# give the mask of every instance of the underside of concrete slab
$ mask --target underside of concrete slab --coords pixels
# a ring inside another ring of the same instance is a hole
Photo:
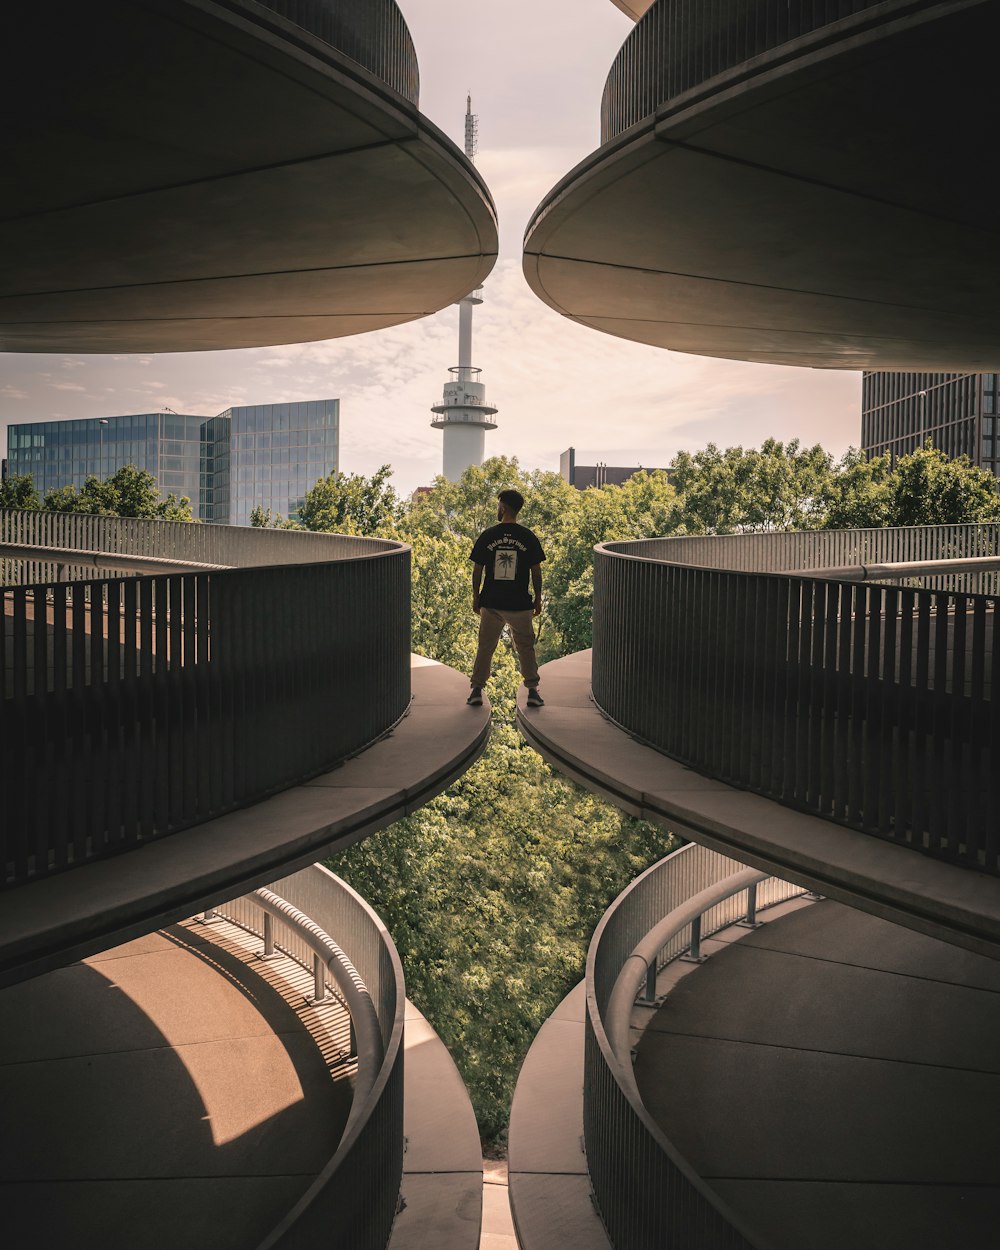
[[[460,151],[393,87],[326,40],[268,6],[247,0],[109,0],[86,6],[59,1],[45,6],[21,5],[7,14],[6,42],[16,53],[0,90],[8,123],[0,142],[7,187],[0,219],[0,348],[7,351],[148,352],[236,348],[334,338],[413,320],[454,302],[481,283],[494,264],[497,247],[495,212],[485,184]],[[389,46],[402,32],[387,30],[380,36]]]
[[[574,321],[620,337],[688,353],[769,363],[856,369],[990,370],[1000,364],[1000,313],[993,295],[1000,273],[997,211],[989,196],[977,193],[983,136],[995,130],[1000,106],[988,76],[969,67],[968,49],[995,45],[1000,19],[995,3],[884,6],[868,23],[864,14],[793,41],[668,101],[574,169],[540,206],[526,233],[524,270],[536,295]],[[641,57],[636,53],[633,91],[642,91]],[[667,52],[650,44],[648,58],[665,57]]]
[[[467,678],[446,666],[414,656],[412,675],[413,700],[410,712],[389,735],[337,769],[252,806],[116,856],[94,862],[6,892],[0,914],[0,986],[64,964],[236,896],[345,847],[417,809],[463,773],[485,748],[490,730],[489,707],[466,707]]]

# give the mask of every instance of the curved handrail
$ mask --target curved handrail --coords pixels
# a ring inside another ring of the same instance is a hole
[[[406,714],[410,700],[409,546],[391,540],[87,515],[0,511],[0,634],[0,726],[7,782],[0,800],[0,887],[16,885],[198,825],[327,772],[381,738]],[[94,560],[114,571],[95,575]],[[64,776],[65,785],[51,787],[52,774]],[[3,543],[19,557],[4,559]]]
[[[642,983],[648,976],[650,967],[670,939],[689,927],[711,907],[767,879],[770,874],[754,869],[745,869],[700,892],[672,911],[646,934],[629,956],[618,975],[605,1014],[605,1028],[612,1050],[630,1073],[630,1020],[632,1008]]]
[[[655,0],[640,18],[615,59],[605,84],[601,107],[601,142],[605,145],[679,96],[688,96],[709,84],[718,89],[718,78],[728,85],[743,74],[758,73],[776,61],[813,51],[831,41],[853,37],[870,25],[886,26],[902,12],[909,16],[918,5],[911,0],[839,0],[835,17],[827,0],[720,0],[708,7],[703,0]],[[924,0],[926,9],[941,7],[933,0]]]
[[[345,1134],[352,1125],[375,1083],[384,1058],[384,1048],[377,1011],[367,988],[354,966],[339,945],[316,923],[284,899],[264,887],[253,891],[252,899],[263,912],[276,918],[295,930],[303,941],[322,961],[341,991],[356,1031],[358,1056],[358,1072],[351,1112],[345,1128]]]
[[[261,9],[268,9],[340,52],[380,79],[415,107],[419,101],[419,73],[413,41],[403,16],[394,0],[260,0],[254,7],[258,21]]]
[[[742,1229],[739,1219],[685,1160],[647,1110],[636,1085],[627,1043],[620,1035],[616,1051],[608,1031],[612,998],[621,971],[638,948],[647,955],[644,939],[667,917],[683,907],[690,925],[693,911],[704,918],[704,899],[723,885],[721,901],[708,902],[707,933],[738,921],[749,909],[738,908],[732,901],[741,890],[754,889],[763,875],[761,907],[804,893],[804,888],[748,869],[740,862],[691,842],[654,864],[626,887],[599,921],[587,952],[586,979],[584,1098],[584,1134],[588,1169],[597,1206],[615,1250],[647,1250],[651,1246],[713,1245],[728,1250],[763,1250]],[[682,924],[655,950],[661,960],[676,957],[686,948]],[[647,965],[629,970],[646,976]],[[736,891],[725,888],[738,878]]]
[[[256,1250],[296,1250],[319,1244],[331,1250],[384,1250],[391,1232],[402,1175],[405,985],[401,961],[385,924],[364,898],[323,865],[315,864],[248,895],[215,907],[215,911],[267,941],[267,932],[254,918],[274,916],[282,923],[293,921],[282,950],[304,968],[317,950],[343,993],[357,999],[358,1016],[351,1010],[357,1036],[358,1072],[350,1115],[335,1152],[299,1200],[260,1243]],[[365,1052],[370,1043],[381,1057],[376,1065]]]
[[[993,684],[1000,676],[999,581],[1000,526],[993,524],[675,538],[608,542],[596,546],[592,683],[594,700],[608,719],[642,742],[702,773],[816,816],[973,868],[1000,872],[1000,845],[993,834],[1000,817],[1000,787],[993,758],[1000,708]],[[962,793],[963,803],[946,803],[941,796]],[[890,585],[908,578],[916,585]]]

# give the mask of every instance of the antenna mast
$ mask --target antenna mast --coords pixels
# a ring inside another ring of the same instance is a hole
[[[482,288],[477,288],[459,301],[459,365],[450,368],[451,380],[444,385],[442,400],[432,406],[432,427],[443,430],[443,475],[450,481],[456,481],[469,466],[482,464],[485,454],[485,433],[496,428],[493,418],[498,410],[486,402],[485,385],[479,379],[481,370],[472,365],[472,309],[483,302]],[[472,112],[471,97],[469,92],[465,117],[465,155],[473,164],[478,148],[478,116]]]

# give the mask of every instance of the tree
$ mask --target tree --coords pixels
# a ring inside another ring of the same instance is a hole
[[[892,473],[892,507],[890,525],[924,525],[992,521],[1000,519],[1000,498],[995,477],[987,471],[971,464],[966,455],[952,460],[929,444],[900,459]]]
[[[749,532],[815,528],[823,517],[823,492],[832,470],[832,458],[818,445],[803,449],[796,439],[786,444],[767,438],[759,449],[736,447],[721,450],[713,443],[697,453],[680,452],[671,463],[669,474],[678,496],[674,528],[690,534]]]
[[[0,483],[0,508],[24,510],[36,510],[40,508],[39,496],[35,489],[31,475],[18,475],[14,474]]]
[[[308,530],[360,535],[373,535],[390,531],[400,516],[402,507],[399,497],[389,482],[392,472],[390,465],[383,465],[370,477],[357,474],[346,475],[338,471],[318,480],[307,494],[298,514],[298,526]]]
[[[178,497],[172,493],[161,499],[153,475],[130,464],[120,468],[104,482],[94,475],[89,476],[79,491],[70,485],[47,492],[42,504],[44,510],[142,518],[193,521],[189,497]]]
[[[892,464],[889,455],[867,458],[863,452],[852,448],[844,456],[825,484],[823,490],[823,527],[833,529],[884,527],[892,524],[893,507]]]

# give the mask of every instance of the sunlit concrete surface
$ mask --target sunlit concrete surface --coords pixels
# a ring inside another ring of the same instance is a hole
[[[585,982],[580,982],[562,1001],[543,1024],[523,1061],[513,1097],[509,1134],[509,1194],[520,1250],[547,1250],[562,1246],[576,1250],[613,1250],[591,1200],[591,1187],[583,1145],[584,1024],[586,1007]]]
[[[406,1140],[401,1189],[401,1209],[394,1224],[387,1250],[479,1250],[483,1211],[483,1173],[479,1134],[470,1099],[452,1056],[425,1016],[407,999],[405,1021],[404,1079],[404,1132]]]
[[[259,803],[161,839],[130,852],[94,862],[6,892],[0,915],[0,986],[65,963],[236,896],[345,847],[419,808],[463,773],[485,748],[490,732],[490,706],[467,707],[468,678],[447,666],[416,656],[412,660],[412,703],[409,712],[390,734],[334,770]]]
[[[239,1250],[258,1243],[283,1217],[335,1152],[351,1105],[355,1062],[349,1059],[349,1021],[338,1001],[310,1008],[311,977],[288,960],[261,962],[253,952],[260,944],[226,923],[186,922],[3,991],[0,995],[0,1097],[4,1125],[0,1170],[5,1245],[12,1247],[72,1247],[76,1250],[169,1250],[202,1244]]]
[[[992,1250],[1000,1223],[1000,1184],[995,1163],[1000,1152],[1000,1064],[995,1043],[1000,1024],[1000,964],[829,901],[789,905],[788,913],[750,932],[735,926],[705,946],[710,958],[671,987],[660,1010],[635,1008],[636,1078],[645,1104],[675,1147],[770,1250]]]
[[[57,1],[44,5],[16,5],[5,13],[5,43],[12,53],[0,92],[6,122],[0,144],[6,184],[0,220],[0,349],[9,351],[140,352],[208,350],[324,340],[410,321],[450,305],[481,283],[496,261],[496,216],[486,185],[458,148],[389,84],[307,28],[310,5],[294,11],[301,25],[264,5],[242,0],[108,0],[86,5]],[[361,27],[365,0],[344,0],[333,9],[356,9]],[[388,31],[382,42],[401,46],[402,35]]]
[[[527,228],[523,271],[541,300],[577,323],[617,336],[682,352],[768,363],[855,369],[993,370],[1000,359],[1000,307],[994,296],[1000,273],[996,204],[982,185],[984,137],[996,131],[999,103],[992,81],[973,50],[997,46],[1000,12],[994,2],[944,4],[886,3],[873,14],[855,14],[787,43],[665,102],[650,100],[648,116],[586,158],[549,193]],[[651,46],[635,49],[626,78],[677,50]],[[764,3],[733,6],[733,21],[764,21]],[[688,33],[691,60],[701,57],[697,30]],[[620,2],[633,15],[647,5]]]

